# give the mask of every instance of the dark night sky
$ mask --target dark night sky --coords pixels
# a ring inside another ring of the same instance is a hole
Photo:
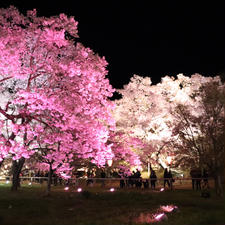
[[[127,1],[69,1],[54,1],[48,0],[41,2],[41,1],[1,0],[0,7],[16,6],[24,14],[26,10],[36,8],[39,16],[46,16],[56,15],[62,13],[72,16],[79,22],[78,27],[80,37],[79,41],[87,47],[89,47],[101,56],[105,56],[110,66],[108,66],[110,83],[116,88],[120,88],[129,81],[130,77],[134,74],[152,77],[153,84],[161,81],[161,77],[167,75],[174,76],[179,73],[183,73],[189,75],[197,72],[207,76],[214,76],[224,71],[225,55],[225,39],[224,34],[225,26],[224,1],[195,1],[197,4],[190,1],[153,1]]]

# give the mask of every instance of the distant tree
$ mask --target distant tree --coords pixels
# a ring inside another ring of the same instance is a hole
[[[147,164],[149,160],[153,163],[156,163],[163,167],[163,168],[167,166],[165,162],[165,157],[158,157],[166,154],[169,150],[167,145],[172,133],[172,129],[167,124],[173,120],[169,112],[171,107],[172,107],[163,94],[169,88],[168,81],[164,79],[163,88],[159,85],[152,85],[151,80],[148,76],[144,78],[134,74],[129,84],[125,85],[123,89],[117,90],[122,96],[122,98],[115,101],[116,105],[114,112],[114,117],[116,121],[116,128],[118,132],[123,132],[128,135],[140,139],[145,143],[145,147],[138,151],[138,153],[143,164]],[[175,83],[171,78],[171,84]],[[172,90],[175,90],[173,86]]]
[[[210,77],[205,77],[195,73],[191,78],[178,73],[177,78],[167,76],[162,78],[161,82],[153,86],[149,77],[145,77],[145,78],[135,75],[131,79],[130,83],[121,90],[116,90],[122,95],[121,99],[115,101],[116,105],[114,112],[114,117],[116,121],[116,127],[117,131],[121,131],[128,135],[139,138],[146,143],[148,147],[138,152],[142,162],[146,162],[149,160],[156,162],[164,168],[168,166],[167,160],[167,156],[175,156],[174,161],[176,165],[184,166],[184,161],[190,169],[192,161],[197,159],[196,157],[192,157],[181,153],[180,148],[182,148],[181,136],[173,131],[182,132],[182,126],[178,126],[178,121],[185,122],[181,117],[175,117],[174,114],[180,107],[187,107],[193,114],[199,112],[200,107],[196,93],[200,92],[202,85],[215,81],[218,81],[218,77],[214,78]],[[174,144],[179,142],[179,148]],[[187,160],[182,160],[184,155]],[[193,98],[195,93],[196,98]],[[185,112],[182,109],[181,112]]]
[[[173,140],[175,144],[174,146],[177,150],[177,155],[180,161],[202,168],[208,169],[215,180],[217,194],[222,195],[223,191],[221,182],[221,177],[224,176],[224,135],[225,130],[224,117],[224,86],[218,77],[212,78],[210,82],[203,82],[198,89],[194,90],[191,96],[194,105],[186,105],[178,104],[173,113],[174,119],[175,117],[173,135],[177,138]]]

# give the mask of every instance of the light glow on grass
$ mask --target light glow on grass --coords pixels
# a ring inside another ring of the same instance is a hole
[[[160,191],[161,192],[165,190],[164,188],[161,188]]]
[[[77,191],[78,192],[82,192],[82,188],[78,188]]]
[[[177,206],[169,205],[165,205],[167,206],[160,206],[160,209],[164,212],[171,212],[175,209],[177,209]]]
[[[114,192],[116,190],[114,188],[110,188],[110,192]]]

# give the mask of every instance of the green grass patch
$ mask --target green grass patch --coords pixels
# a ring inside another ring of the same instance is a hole
[[[108,225],[135,224],[135,218],[142,213],[153,213],[162,205],[167,205],[172,204],[178,206],[180,212],[170,213],[167,214],[169,220],[154,224],[167,225],[225,225],[224,210],[224,199],[219,198],[211,191],[211,197],[207,199],[200,197],[200,193],[190,190],[176,190],[172,191],[156,192],[141,190],[126,190],[116,191],[112,193],[106,190],[98,188],[92,188],[86,189],[84,193],[79,193],[72,191],[65,192],[62,187],[54,187],[50,197],[44,196],[45,188],[38,186],[24,186],[16,193],[11,192],[9,186],[0,185],[0,224],[3,225],[64,225]]]

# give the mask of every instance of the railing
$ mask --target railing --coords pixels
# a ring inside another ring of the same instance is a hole
[[[206,184],[207,186],[214,187],[214,183],[212,178],[161,178],[155,179],[133,178],[76,178],[65,180],[61,179],[57,177],[52,177],[52,185],[59,186],[57,185],[66,186],[76,186],[76,187],[80,186],[85,187],[83,186],[96,187],[103,187],[126,188],[140,188],[145,189],[149,188],[155,189],[164,187],[172,189],[188,189],[192,188],[197,189],[204,188]],[[39,184],[44,185],[48,182],[48,177],[20,177],[21,184],[35,185]],[[1,177],[0,180],[1,183],[11,183],[13,177]]]

